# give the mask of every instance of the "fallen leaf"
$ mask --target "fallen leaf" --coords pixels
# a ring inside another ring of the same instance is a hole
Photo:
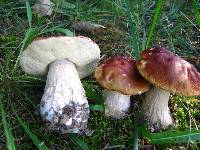
[[[75,22],[74,22],[72,26],[75,30],[80,31],[82,31],[90,33],[97,33],[103,31],[101,30],[105,30],[106,27],[105,27],[101,25],[85,21],[77,21]]]

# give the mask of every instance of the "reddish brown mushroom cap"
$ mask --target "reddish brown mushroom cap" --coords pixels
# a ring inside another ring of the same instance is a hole
[[[156,86],[165,90],[167,90],[174,93],[186,96],[191,96],[200,95],[200,74],[193,65],[192,65],[186,61],[176,55],[172,52],[166,49],[162,48],[153,48],[145,50],[141,53],[141,59],[137,64],[137,68],[144,78]]]
[[[135,95],[148,91],[150,85],[139,73],[136,66],[136,61],[133,59],[129,57],[125,56],[115,56],[111,58],[102,63],[96,70],[95,75],[95,77],[99,83],[101,85],[105,88],[109,90],[116,91],[126,95]]]

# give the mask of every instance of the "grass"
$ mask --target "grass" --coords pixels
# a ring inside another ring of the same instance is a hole
[[[133,20],[134,18],[132,16],[132,12],[130,6],[131,6],[131,2],[130,4],[129,0],[126,0],[125,3],[127,16],[128,18],[128,24],[130,28],[130,30],[131,44],[133,51],[133,52],[132,56],[137,60],[139,60],[140,56],[139,57],[140,49],[138,45],[139,42],[137,33],[136,28],[136,22],[135,24]]]
[[[41,142],[38,138],[29,128],[17,114],[13,106],[12,105],[11,103],[13,113],[14,113],[18,121],[20,126],[21,126],[32,141],[39,150],[48,150],[47,146],[43,143],[45,142]]]
[[[6,136],[7,142],[7,148],[10,150],[15,150],[15,147],[14,138],[11,131],[9,126],[10,126],[6,119],[6,115],[4,111],[2,102],[3,100],[3,93],[0,93],[0,109],[2,118],[2,122],[4,127],[4,132]]]
[[[74,1],[61,1],[62,5],[57,4],[56,13],[49,17],[41,17],[31,13],[28,3],[24,1],[14,1],[10,0],[9,2],[3,1],[0,2],[0,63],[0,89],[4,94],[3,99],[1,96],[1,112],[0,117],[2,121],[0,125],[0,149],[4,149],[8,145],[13,148],[13,141],[16,149],[36,149],[41,142],[51,149],[88,149],[101,149],[105,148],[126,149],[132,149],[133,145],[134,115],[134,110],[130,116],[122,120],[115,120],[106,118],[102,113],[102,109],[101,89],[91,77],[83,80],[84,86],[90,99],[91,111],[89,122],[89,128],[93,130],[92,136],[75,136],[59,135],[46,130],[44,124],[41,120],[40,116],[35,113],[36,108],[40,101],[43,91],[45,83],[45,77],[34,77],[27,75],[22,72],[18,63],[19,55],[30,42],[34,38],[39,36],[64,35],[68,34],[83,35],[91,38],[100,46],[103,59],[118,53],[123,54],[132,55],[131,38],[127,26],[134,18],[135,36],[137,36],[139,50],[145,48],[151,27],[156,5],[153,1],[133,1],[130,5],[131,15],[128,22],[125,2],[118,0],[112,1],[108,0]],[[200,46],[199,48],[200,39],[199,35],[200,31],[195,15],[198,14],[196,10],[197,4],[193,10],[194,3],[190,2],[164,1],[162,7],[162,13],[160,13],[148,47],[155,46],[160,46],[167,47],[181,56],[191,57],[200,55]],[[200,111],[199,103],[193,101],[189,98],[172,95],[170,102],[170,108],[176,125],[168,130],[182,131],[190,129],[199,129]],[[96,34],[92,34],[74,31],[71,25],[77,19],[90,21],[101,24],[107,27],[106,31]],[[184,142],[177,144],[166,143],[161,145],[156,144],[157,149],[165,149],[169,148],[176,149],[198,149],[197,143]],[[141,148],[148,140],[141,136],[139,130],[139,147]],[[136,100],[132,102],[135,109],[140,102]],[[96,89],[92,93],[91,89]],[[32,6],[32,0],[29,5]]]
[[[146,50],[148,48],[152,37],[153,32],[155,28],[156,24],[158,20],[158,17],[160,13],[160,10],[162,6],[163,1],[162,0],[158,0],[155,11],[153,19],[150,30],[147,40],[146,46]]]

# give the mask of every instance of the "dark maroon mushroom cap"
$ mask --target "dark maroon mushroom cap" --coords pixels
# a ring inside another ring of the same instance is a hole
[[[136,95],[148,91],[150,85],[140,74],[136,66],[136,61],[133,59],[129,57],[125,56],[115,56],[111,58],[100,64],[96,70],[95,75],[96,80],[105,88],[112,91],[116,91],[123,94],[128,95]]]
[[[180,95],[189,96],[193,96],[200,95],[200,74],[195,67],[188,62],[178,56],[172,52],[164,48],[152,48],[142,51],[141,55],[141,59],[137,62],[137,67],[142,76],[151,83],[158,87],[169,91]]]

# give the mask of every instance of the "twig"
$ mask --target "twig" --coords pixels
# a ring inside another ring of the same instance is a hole
[[[182,10],[180,13],[193,25],[199,32],[200,30],[188,17],[183,13],[182,14]]]
[[[117,145],[109,146],[109,144],[108,144],[101,150],[111,149],[120,148],[118,147],[122,148],[126,148],[125,147],[124,145]]]

